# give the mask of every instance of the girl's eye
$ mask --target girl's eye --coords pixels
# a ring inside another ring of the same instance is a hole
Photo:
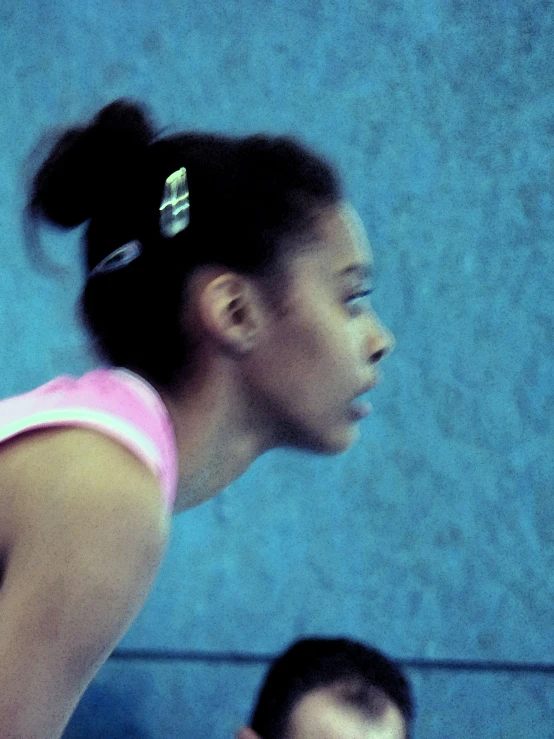
[[[346,302],[349,308],[349,312],[354,315],[360,314],[366,311],[369,307],[369,301],[363,301],[374,291],[371,289],[364,290],[354,293],[347,298]]]

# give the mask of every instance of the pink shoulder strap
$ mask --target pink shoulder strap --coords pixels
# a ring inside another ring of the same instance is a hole
[[[0,442],[32,429],[50,426],[82,426],[96,429],[116,439],[137,455],[158,476],[166,503],[171,510],[174,504],[177,486],[178,466],[174,432],[167,410],[157,392],[145,381],[137,375],[122,369],[96,369],[78,378],[67,375],[61,376],[29,392],[0,401]]]

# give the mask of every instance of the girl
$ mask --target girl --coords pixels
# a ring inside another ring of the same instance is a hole
[[[357,214],[343,200],[335,176],[325,163],[290,139],[256,136],[240,139],[191,133],[159,138],[142,107],[120,100],[104,108],[88,127],[67,130],[33,179],[28,213],[34,224],[42,219],[68,229],[88,221],[85,237],[87,276],[82,302],[84,316],[99,353],[113,367],[98,369],[79,378],[62,376],[28,393],[0,402],[0,547],[3,572],[0,593],[0,735],[5,739],[52,739],[60,736],[80,696],[136,615],[148,593],[166,547],[171,513],[199,504],[223,489],[265,451],[280,446],[333,454],[347,449],[356,439],[358,422],[370,409],[356,400],[377,382],[377,364],[391,348],[392,339],[365,301],[371,267],[369,247]]]

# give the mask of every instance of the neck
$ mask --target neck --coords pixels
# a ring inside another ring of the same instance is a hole
[[[179,486],[175,508],[176,513],[197,505],[214,496],[247,470],[255,459],[272,447],[267,434],[267,428],[256,416],[255,412],[241,392],[240,386],[233,374],[233,367],[219,367],[204,374],[202,378],[189,381],[176,391],[168,392],[158,390],[166,406],[174,426],[179,460]]]

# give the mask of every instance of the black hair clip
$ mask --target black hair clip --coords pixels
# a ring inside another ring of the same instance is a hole
[[[89,279],[99,274],[106,273],[120,269],[126,266],[140,255],[142,251],[142,246],[139,241],[133,240],[116,249],[99,262],[91,271],[89,275]]]

